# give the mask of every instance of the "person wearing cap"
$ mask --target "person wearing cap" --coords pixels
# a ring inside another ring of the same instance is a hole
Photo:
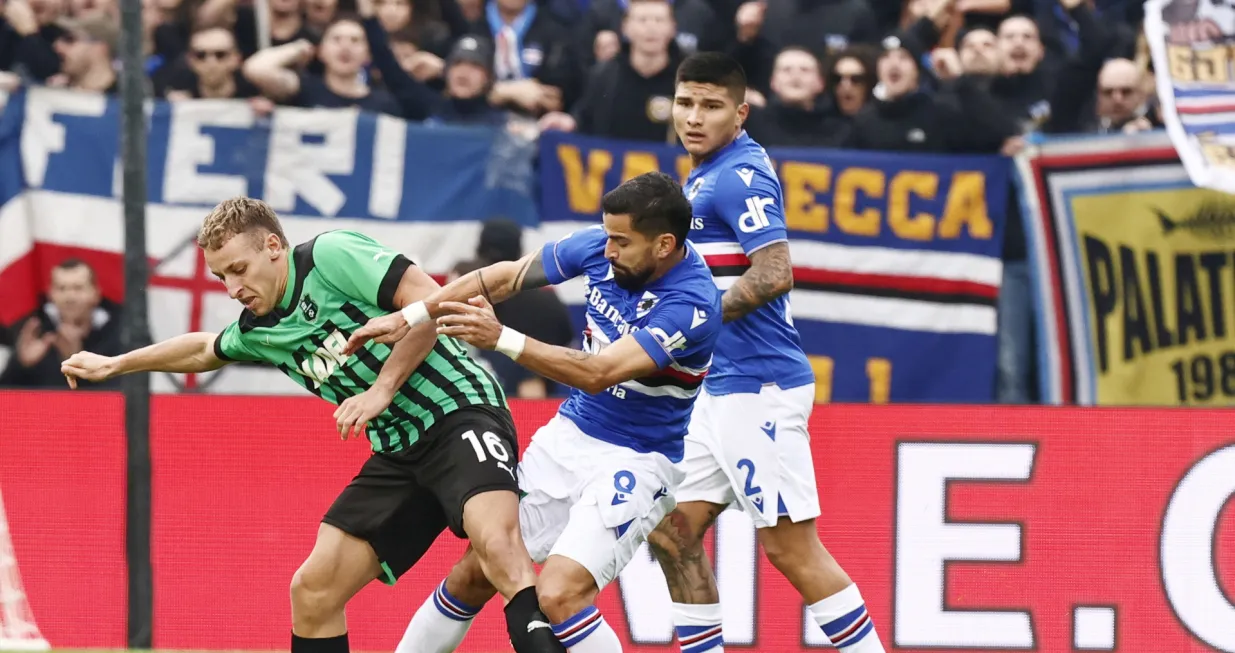
[[[357,7],[370,47],[373,64],[402,110],[403,118],[411,120],[472,124],[500,124],[506,121],[506,113],[491,104],[489,97],[493,90],[491,66],[493,55],[486,40],[473,36],[464,36],[455,43],[446,59],[445,80],[445,93],[439,93],[404,69],[392,49],[388,35],[376,15],[374,0],[357,0]]]
[[[49,79],[49,84],[66,87],[71,89],[116,94],[119,89],[119,78],[113,63],[117,52],[119,37],[119,27],[115,19],[105,14],[92,14],[80,19],[63,19],[58,23],[64,31],[55,44],[55,50],[62,60],[61,73],[58,79]]]
[[[971,78],[959,78],[954,93],[937,94],[930,91],[928,84],[937,82],[923,64],[924,47],[911,30],[904,30],[883,40],[876,68],[878,80],[873,99],[855,117],[853,131],[847,145],[851,148],[903,152],[996,153],[1005,141],[1019,133],[1015,120],[1008,116],[981,85]]]

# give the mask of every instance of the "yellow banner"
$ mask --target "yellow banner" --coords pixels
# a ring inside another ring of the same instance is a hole
[[[1074,265],[1065,260],[1063,268],[1081,271],[1086,297],[1072,305],[1082,304],[1091,344],[1091,367],[1098,405],[1227,405],[1235,403],[1235,233],[1235,196],[1190,187],[1164,190],[1117,191],[1072,197],[1069,202],[1075,233]]]

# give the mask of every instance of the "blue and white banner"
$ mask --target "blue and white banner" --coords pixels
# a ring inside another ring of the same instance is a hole
[[[681,151],[665,146],[640,146],[546,133],[539,144],[516,130],[428,127],[346,110],[277,109],[271,117],[258,117],[241,101],[198,101],[150,105],[147,252],[154,265],[150,288],[151,334],[158,340],[191,330],[221,330],[240,310],[208,272],[194,242],[202,217],[217,202],[236,195],[259,196],[279,211],[289,240],[300,243],[333,228],[357,229],[407,254],[429,273],[443,276],[457,263],[473,257],[481,220],[505,215],[525,224],[524,251],[598,220],[600,195],[624,179],[658,167],[686,176],[690,163]],[[1007,162],[994,157],[910,156],[815,150],[772,151],[783,181],[797,285],[791,298],[795,320],[817,372],[821,401],[979,402],[991,400],[995,360],[995,303],[1001,279],[1000,251],[1009,183]],[[122,294],[123,227],[118,104],[96,95],[38,88],[12,98],[0,120],[0,328],[33,311],[51,267],[70,255],[94,264],[104,295],[118,300]],[[209,375],[155,377],[157,391],[193,389],[238,393],[296,392],[273,371],[225,368]],[[564,302],[581,313],[582,283],[576,280],[557,288]]]
[[[191,330],[219,330],[236,317],[240,309],[208,271],[194,241],[203,216],[219,201],[242,194],[262,198],[279,211],[288,239],[297,244],[330,229],[357,229],[403,252],[431,273],[443,274],[459,261],[472,258],[482,218],[509,216],[531,227],[525,243],[538,245],[534,162],[536,142],[514,133],[480,128],[422,127],[392,118],[343,110],[278,109],[269,117],[256,116],[242,100],[150,104],[147,227],[147,252],[154,265],[150,290],[151,330],[156,341]],[[81,258],[94,265],[105,297],[122,297],[123,216],[121,202],[119,103],[99,95],[45,88],[13,96],[0,120],[0,329],[34,310],[39,294],[45,291],[50,268],[68,256]],[[226,368],[216,373],[194,377],[156,376],[155,389],[169,392],[186,386],[226,392],[296,392],[294,384],[272,378],[277,372]]]
[[[867,402],[983,402],[992,400],[996,345],[996,301],[1002,277],[1001,255],[1010,169],[1008,161],[998,157],[925,156],[808,149],[774,149],[769,151],[782,180],[796,284],[791,296],[793,318],[816,370],[820,400]],[[691,165],[683,150],[665,145],[637,144],[555,133],[541,135],[542,232],[559,234],[599,220],[601,195],[624,180],[651,170],[663,170],[684,179]]]
[[[1235,42],[1235,7],[1221,0],[1148,0],[1145,4],[1145,33],[1151,51],[1163,120],[1176,150],[1191,180],[1196,186],[1235,193],[1235,74],[1231,47]]]

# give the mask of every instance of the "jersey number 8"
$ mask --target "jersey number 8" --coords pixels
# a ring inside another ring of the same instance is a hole
[[[510,456],[499,436],[492,432],[486,431],[479,438],[475,431],[469,430],[460,437],[469,442],[473,448],[479,463],[487,460],[485,449],[492,458],[498,462],[504,463],[509,461]],[[482,440],[484,445],[482,449]]]

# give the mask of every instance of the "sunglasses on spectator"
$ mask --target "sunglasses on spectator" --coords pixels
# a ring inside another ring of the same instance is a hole
[[[856,85],[865,84],[867,75],[865,73],[859,74],[847,74],[833,73],[831,76],[834,84],[838,84],[846,81]]]
[[[232,54],[233,50],[204,50],[194,49],[191,55],[196,59],[202,61],[212,58],[221,61],[225,59]]]

